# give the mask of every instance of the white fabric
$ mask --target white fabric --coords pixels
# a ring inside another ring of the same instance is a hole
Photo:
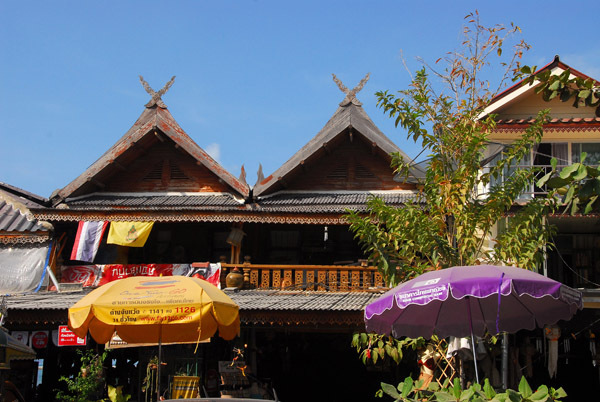
[[[555,378],[557,371],[558,349],[558,340],[561,335],[561,329],[557,326],[547,326],[545,329],[545,335],[548,342],[548,370],[550,378]]]
[[[0,248],[0,294],[17,293],[31,291],[36,289],[42,278],[44,272],[46,259],[48,251],[48,245],[43,246],[27,247],[12,247]],[[48,284],[48,277],[46,275],[43,286]]]
[[[473,356],[471,342],[471,337],[458,338],[454,337],[449,337],[448,346],[446,357],[449,358],[453,356],[458,355],[461,359],[466,360],[473,360]],[[478,337],[475,337],[476,342],[476,346],[477,360],[482,360],[487,354],[482,339]]]

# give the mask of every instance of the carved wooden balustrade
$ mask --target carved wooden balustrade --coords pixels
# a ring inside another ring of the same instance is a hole
[[[375,266],[368,266],[366,262],[362,262],[358,265],[302,265],[298,264],[288,265],[262,264],[252,264],[247,256],[244,263],[239,264],[221,263],[222,271],[221,278],[224,285],[226,275],[233,270],[238,269],[243,275],[245,289],[285,289],[340,292],[363,291],[375,288],[383,288],[385,284],[382,276]]]

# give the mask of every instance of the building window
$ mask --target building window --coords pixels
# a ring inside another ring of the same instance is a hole
[[[600,143],[572,143],[571,149],[571,153],[572,163],[580,162],[580,156],[583,151],[587,154],[586,156],[585,163],[589,165],[600,165]]]

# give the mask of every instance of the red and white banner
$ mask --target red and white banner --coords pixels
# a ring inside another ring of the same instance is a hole
[[[220,279],[221,267],[220,263],[207,263],[193,263],[190,272],[185,276],[190,276],[199,278],[207,281],[220,289]]]
[[[61,283],[81,283],[84,287],[97,286],[102,273],[102,265],[80,265],[76,266],[61,266]]]
[[[220,279],[221,267],[219,263],[207,263],[179,264],[127,264],[87,265],[61,266],[61,283],[80,283],[85,287],[96,287],[118,279],[135,276],[170,276],[174,275],[185,276],[194,276],[205,280],[211,283],[217,287],[220,287]]]
[[[95,286],[99,286],[118,279],[135,276],[170,276],[189,271],[191,265],[187,264],[108,264],[106,265],[87,265],[65,266],[61,266],[61,283],[81,283],[84,287]]]
[[[104,284],[118,279],[122,279],[127,277],[142,276],[172,276],[173,270],[173,264],[130,264],[126,265],[111,264],[107,265],[104,265],[102,271],[102,275],[98,284],[99,287]]]

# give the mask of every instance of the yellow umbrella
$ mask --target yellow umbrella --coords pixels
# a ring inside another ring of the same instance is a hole
[[[132,277],[110,282],[92,291],[68,310],[69,327],[77,336],[84,338],[88,332],[99,343],[107,343],[115,332],[127,343],[187,342],[208,339],[218,331],[220,336],[227,340],[233,339],[239,332],[239,307],[223,292],[211,284],[198,278],[178,276],[167,277]]]
[[[83,338],[89,333],[97,343],[107,343],[115,332],[126,343],[159,343],[159,361],[161,357],[161,343],[200,341],[210,338],[218,331],[219,336],[227,340],[233,339],[240,332],[239,307],[226,294],[211,284],[198,278],[178,276],[167,277],[132,277],[110,282],[90,292],[68,310],[68,326],[78,336]]]

